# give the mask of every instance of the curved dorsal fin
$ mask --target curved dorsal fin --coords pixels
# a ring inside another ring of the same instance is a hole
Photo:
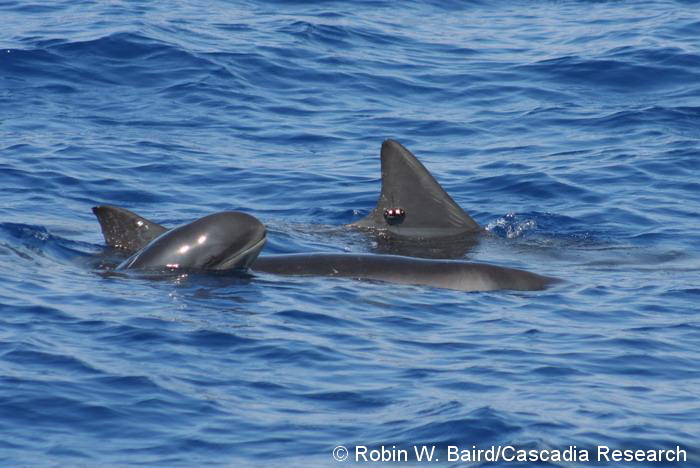
[[[147,243],[169,229],[150,221],[126,209],[108,205],[92,207],[92,210],[99,222],[107,245],[111,247],[123,250],[129,253],[133,253],[144,247]]]
[[[423,165],[411,152],[398,142],[393,140],[385,140],[381,147],[381,168],[382,180],[381,193],[375,209],[366,217],[352,224],[357,227],[382,230],[399,237],[422,238],[431,238],[452,236],[480,231],[479,225],[466,213],[452,199]]]

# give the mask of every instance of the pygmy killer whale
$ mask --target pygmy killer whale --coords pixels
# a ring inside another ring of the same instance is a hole
[[[393,283],[420,285],[465,291],[487,291],[503,289],[520,290],[542,290],[556,280],[521,270],[455,260],[432,260],[390,255],[356,254],[324,254],[320,253],[280,255],[257,258],[265,240],[265,227],[255,218],[244,213],[228,212],[213,214],[171,230],[145,219],[122,208],[106,206],[92,208],[100,222],[107,244],[128,253],[137,249],[133,255],[119,265],[117,269],[209,269],[216,270],[249,268],[254,272],[291,276],[319,276],[352,278],[362,280],[375,280]],[[153,234],[158,235],[143,245],[144,240]]]
[[[542,290],[557,280],[521,270],[492,265],[453,260],[434,260],[392,255],[370,254],[319,254],[296,254],[259,257],[250,268],[254,271],[291,276],[319,276],[352,278],[362,280],[376,280],[390,283],[420,285],[464,291],[523,290]]]
[[[137,220],[135,223],[137,228],[130,232],[137,235],[130,237],[127,232],[105,231],[105,237],[112,246],[117,246],[113,241],[113,235],[118,235],[124,243],[120,245],[123,250],[136,250],[134,254],[119,265],[116,270],[136,269],[141,270],[226,270],[245,269],[255,260],[266,242],[266,230],[263,224],[251,215],[239,212],[222,212],[203,217],[193,222],[163,232],[143,245],[145,240],[139,236],[140,229],[153,223]],[[113,229],[117,229],[117,225],[106,223]],[[96,214],[102,210],[97,207],[93,209]]]
[[[200,268],[212,263],[196,260],[197,255],[210,256],[213,244],[206,242],[191,251],[187,262],[174,260],[181,245],[194,246],[193,241],[202,230],[216,230],[219,239],[225,239],[227,230],[236,241],[227,246],[227,255],[217,254],[221,259],[232,255],[233,260],[213,262],[223,268],[234,266],[241,268],[248,266],[255,272],[297,276],[333,276],[432,286],[467,291],[481,291],[502,289],[535,290],[543,289],[556,280],[520,270],[462,261],[420,259],[394,255],[343,254],[303,254],[279,255],[256,258],[264,242],[264,228],[258,220],[250,216],[216,226],[221,214],[215,214],[171,231],[164,227],[122,208],[106,205],[92,208],[100,223],[107,245],[133,255],[118,268],[141,268],[145,265],[184,265]],[[455,256],[477,241],[473,239],[484,230],[461,209],[410,151],[393,139],[383,142],[381,153],[381,193],[375,209],[366,217],[349,226],[375,233],[390,246],[401,245],[404,241],[423,243],[447,240],[449,246],[458,245]],[[239,256],[231,254],[237,246],[246,251]],[[224,240],[217,246],[227,245]]]

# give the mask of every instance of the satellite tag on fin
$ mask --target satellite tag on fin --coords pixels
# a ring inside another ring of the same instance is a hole
[[[385,140],[381,147],[381,193],[375,209],[366,217],[350,225],[352,226],[384,232],[392,236],[402,238],[429,239],[458,236],[466,234],[473,234],[481,231],[480,226],[466,213],[453,200],[417,158],[401,144],[393,140]]]

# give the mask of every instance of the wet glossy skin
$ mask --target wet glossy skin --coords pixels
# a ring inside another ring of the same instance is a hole
[[[183,268],[207,270],[220,270],[250,267],[255,272],[297,276],[328,276],[383,281],[391,283],[421,285],[466,291],[487,291],[504,289],[519,290],[543,290],[558,280],[521,270],[461,261],[431,260],[389,255],[343,254],[308,254],[280,255],[256,258],[265,243],[265,228],[256,218],[242,213],[229,212],[211,215],[162,234],[120,265],[118,269],[174,269]],[[113,247],[133,244],[128,237],[144,238],[144,234],[141,230],[144,222],[149,223],[149,231],[167,229],[124,210],[111,207],[97,207],[96,211],[108,243],[113,239],[126,240]],[[119,231],[125,235],[111,236]]]
[[[375,209],[366,217],[350,225],[355,227],[376,232],[390,238],[425,240],[445,238],[457,238],[482,232],[481,228],[449,195],[419,160],[406,148],[395,140],[387,140],[382,143],[381,154],[381,192]]]
[[[558,280],[521,270],[491,265],[451,260],[431,260],[389,255],[347,254],[293,254],[258,258],[251,267],[252,271],[294,276],[320,276],[352,278],[362,280],[377,280],[391,283],[421,285],[465,291],[522,290],[543,290]]]
[[[266,232],[264,225],[254,217],[240,212],[223,212],[207,216],[164,233],[153,240],[117,267],[117,269],[175,269],[220,270],[247,268],[257,257],[265,242]]]

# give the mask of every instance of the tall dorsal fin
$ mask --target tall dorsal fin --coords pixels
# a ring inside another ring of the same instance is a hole
[[[168,229],[158,224],[152,222],[128,210],[114,206],[104,205],[91,208],[99,222],[107,245],[111,247],[123,250],[129,253],[133,253],[144,247],[147,243],[168,230]]]
[[[481,231],[478,224],[458,206],[416,157],[407,149],[395,140],[386,140],[381,147],[381,168],[382,180],[381,193],[375,209],[366,217],[352,224],[354,226],[385,231],[395,236],[424,239],[453,236]]]

